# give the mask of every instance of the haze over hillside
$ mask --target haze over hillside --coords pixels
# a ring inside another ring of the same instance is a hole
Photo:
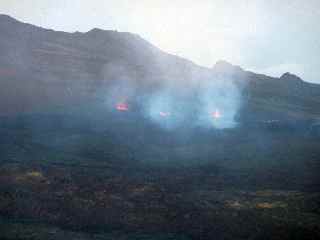
[[[241,68],[220,60],[211,69],[199,66],[185,59],[163,52],[137,35],[126,33],[96,29],[83,33],[78,32],[70,33],[53,31],[20,22],[6,15],[0,15],[0,49],[2,53],[0,57],[1,97],[0,106],[1,114],[41,111],[48,111],[58,106],[70,106],[79,105],[109,96],[116,98],[134,98],[147,92],[158,92],[161,88],[161,99],[164,91],[169,96],[165,99],[171,99],[173,94],[181,97],[194,95],[198,93],[204,96],[208,93],[198,89],[213,89],[209,100],[202,97],[199,101],[215,109],[216,105],[227,106],[233,118],[248,120],[253,119],[267,120],[278,119],[317,119],[320,115],[320,85],[308,83],[291,73],[285,73],[279,78],[274,78],[246,71]],[[164,104],[172,108],[173,103],[172,102]]]

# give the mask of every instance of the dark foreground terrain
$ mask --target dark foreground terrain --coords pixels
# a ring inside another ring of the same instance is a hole
[[[186,130],[177,130],[173,133],[150,126],[146,123],[134,124],[122,115],[108,116],[107,125],[113,124],[113,128],[103,129],[96,119],[94,124],[83,116],[81,121],[71,117],[67,119],[44,115],[36,117],[23,117],[16,119],[2,119],[1,135],[0,198],[0,239],[7,239],[320,239],[320,200],[318,171],[319,167],[320,146],[319,137],[312,132],[266,126],[244,126],[229,130],[209,130],[202,132],[198,130],[190,130],[185,138]],[[73,126],[67,123],[74,120]]]

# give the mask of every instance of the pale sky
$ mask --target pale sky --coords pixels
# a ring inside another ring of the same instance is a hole
[[[71,32],[78,31],[85,32],[93,28],[109,29],[136,33],[163,50],[189,59],[200,65],[211,67],[217,60],[222,59],[249,70],[276,76],[288,71],[296,74],[305,80],[320,83],[320,0],[103,0],[87,0],[0,0],[0,13],[9,15],[22,21],[47,28]]]

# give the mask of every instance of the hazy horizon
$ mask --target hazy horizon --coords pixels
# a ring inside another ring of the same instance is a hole
[[[24,22],[51,29],[69,32],[81,31],[86,32],[94,28],[136,33],[148,41],[165,51],[188,59],[200,65],[210,67],[221,59],[249,70],[278,77],[287,72],[295,73],[306,81],[320,83],[319,59],[320,47],[320,30],[314,27],[320,18],[320,2],[313,0],[306,2],[301,0],[287,1],[268,1],[258,0],[253,2],[232,0],[227,2],[219,0],[187,1],[150,1],[140,0],[130,1],[126,0],[114,1],[100,1],[96,0],[78,3],[73,0],[67,2],[59,0],[54,2],[39,0],[32,1],[2,0],[0,4],[0,14],[5,14]]]

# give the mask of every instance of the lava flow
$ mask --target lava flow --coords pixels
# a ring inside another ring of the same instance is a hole
[[[119,111],[128,111],[129,109],[128,104],[126,103],[119,103],[116,105],[116,109]]]

